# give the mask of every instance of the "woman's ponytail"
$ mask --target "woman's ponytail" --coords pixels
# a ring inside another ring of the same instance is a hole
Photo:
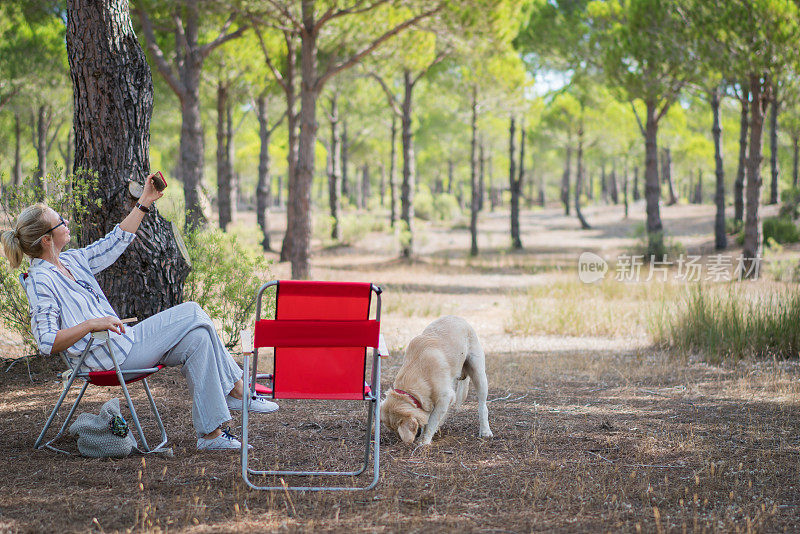
[[[12,269],[17,269],[22,262],[24,255],[19,238],[18,237],[15,230],[8,230],[3,232],[0,236],[4,250],[4,254],[8,259]]]
[[[13,230],[4,231],[0,236],[5,254],[12,268],[16,269],[21,264],[25,254],[34,257],[39,257],[43,251],[41,239],[50,228],[50,223],[44,215],[49,208],[45,203],[38,203],[24,209],[18,216]]]

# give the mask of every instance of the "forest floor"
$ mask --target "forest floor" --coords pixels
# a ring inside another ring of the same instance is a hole
[[[584,213],[595,229],[582,231],[556,207],[522,213],[523,252],[509,252],[507,212],[487,213],[481,217],[480,257],[468,258],[469,234],[461,225],[420,224],[417,235],[418,256],[414,262],[398,261],[395,236],[369,234],[351,246],[328,247],[325,241],[315,241],[312,273],[315,279],[369,281],[384,287],[382,329],[392,354],[384,363],[382,389],[389,388],[400,365],[404,346],[430,322],[445,313],[461,315],[474,325],[486,351],[490,391],[489,418],[495,438],[479,439],[474,392],[428,447],[409,447],[384,428],[381,437],[381,476],[377,488],[371,492],[310,494],[248,491],[242,481],[238,454],[196,452],[187,387],[178,369],[165,370],[150,379],[175,455],[96,460],[32,450],[33,443],[60,390],[54,363],[38,357],[0,371],[1,456],[0,532],[170,531],[193,532],[300,531],[395,532],[664,531],[719,532],[796,532],[800,527],[800,369],[797,361],[746,361],[711,366],[696,355],[674,354],[654,347],[645,327],[612,329],[609,335],[561,334],[530,328],[521,332],[514,327],[532,290],[568,285],[578,301],[584,293],[576,271],[579,253],[590,250],[609,260],[637,246],[631,230],[641,216],[623,220],[621,207],[588,207]],[[256,465],[295,462],[307,467],[353,465],[365,426],[364,407],[283,400],[279,412],[251,418]],[[662,209],[666,232],[690,254],[712,255],[713,206],[675,206]],[[79,411],[95,411],[113,393],[90,388]],[[5,359],[22,356],[18,342],[5,333],[0,339]],[[275,278],[288,277],[289,265],[274,264]],[[142,388],[133,385],[134,401],[144,408]],[[618,301],[635,308],[639,291]],[[78,451],[73,438],[60,441],[67,450]],[[238,434],[241,418],[237,415],[231,425]],[[643,214],[644,206],[636,204],[630,213]],[[253,214],[241,214],[245,228]],[[278,226],[272,243],[281,243]]]

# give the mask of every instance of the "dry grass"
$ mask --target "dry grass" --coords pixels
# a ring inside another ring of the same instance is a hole
[[[475,397],[451,417],[428,449],[407,447],[392,435],[382,434],[381,480],[376,491],[354,494],[288,494],[248,491],[241,481],[237,455],[197,453],[189,419],[191,401],[178,369],[163,370],[150,381],[175,451],[175,458],[155,457],[100,461],[31,450],[32,443],[58,393],[54,367],[41,358],[30,361],[31,379],[23,363],[0,375],[0,411],[5,421],[0,446],[5,459],[0,504],[0,532],[160,531],[231,532],[286,530],[292,532],[450,532],[606,531],[645,532],[794,532],[800,528],[800,371],[796,360],[709,365],[688,354],[673,355],[635,342],[625,351],[589,331],[621,339],[646,327],[642,321],[632,330],[618,307],[673,298],[681,288],[610,286],[585,295],[562,275],[525,267],[543,262],[538,252],[474,264],[453,256],[439,256],[413,265],[344,249],[326,253],[316,260],[317,278],[371,280],[385,284],[383,329],[390,347],[397,351],[439,313],[458,313],[474,324],[486,348],[490,390],[490,418],[495,439],[479,441]],[[255,461],[268,465],[293,461],[310,468],[326,462],[342,467],[356,459],[355,445],[364,429],[361,406],[282,401],[279,413],[254,417]],[[579,342],[557,336],[534,336],[564,302],[587,302],[611,317],[602,329],[591,331],[592,316],[577,318]],[[551,310],[532,322],[533,330],[514,329],[512,317],[526,299],[535,299]],[[385,363],[383,387],[389,387],[402,359],[396,354]],[[96,410],[110,394],[91,390],[81,411]],[[143,404],[139,388],[134,386],[135,400]],[[76,451],[75,442],[67,439],[63,446]]]

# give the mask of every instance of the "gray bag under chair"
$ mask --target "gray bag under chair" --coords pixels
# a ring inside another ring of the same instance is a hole
[[[100,458],[106,457],[121,458],[128,456],[137,447],[137,443],[120,412],[119,399],[113,398],[102,405],[99,415],[84,413],[79,415],[69,429],[69,433],[78,437],[77,443],[80,454],[87,457]]]

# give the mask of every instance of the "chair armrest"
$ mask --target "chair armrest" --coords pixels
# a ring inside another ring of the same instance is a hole
[[[384,336],[381,334],[379,334],[379,341],[378,352],[381,358],[386,358],[390,355],[387,347],[386,344]]]

